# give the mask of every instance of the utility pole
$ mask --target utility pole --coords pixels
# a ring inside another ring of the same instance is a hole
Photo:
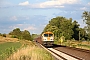
[[[80,40],[80,30],[79,32],[79,42]]]

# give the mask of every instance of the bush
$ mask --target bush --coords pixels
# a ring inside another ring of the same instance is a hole
[[[12,35],[11,38],[17,38],[17,36],[16,35]]]
[[[6,37],[6,34],[1,35],[4,37]]]
[[[85,41],[85,38],[80,39],[83,41]]]
[[[0,35],[1,36],[2,36],[1,32]]]

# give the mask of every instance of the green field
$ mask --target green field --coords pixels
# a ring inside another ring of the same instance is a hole
[[[21,47],[19,46],[23,45],[19,42],[8,42],[0,44],[0,59],[5,60],[3,58],[7,57],[19,48]]]

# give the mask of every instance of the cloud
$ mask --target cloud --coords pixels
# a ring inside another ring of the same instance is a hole
[[[90,7],[90,2],[88,4]]]
[[[13,16],[9,19],[12,20],[16,21],[17,19],[17,17],[15,16]]]
[[[62,5],[67,4],[75,4],[80,0],[51,0],[49,1],[45,1],[47,2],[40,3],[40,7],[42,8],[54,6],[55,7],[65,7]]]
[[[4,0],[3,0],[1,1],[0,2],[0,6],[7,6],[14,5],[12,3]]]
[[[29,5],[29,2],[28,1],[24,1],[26,2],[22,2],[18,4],[24,6]]]
[[[16,24],[8,27],[11,29],[20,28],[22,30],[30,30],[28,31],[32,30],[36,30],[35,25],[27,24]],[[26,26],[27,26],[27,27],[26,28]]]
[[[86,7],[82,7],[81,9],[80,7],[80,10],[84,10],[84,11],[88,9]]]
[[[82,11],[88,10],[86,11],[90,10],[89,6],[90,8],[90,2],[88,2],[88,3],[81,7],[80,10],[84,10]]]
[[[12,29],[18,28],[24,26],[24,24],[14,24],[10,26],[9,24],[9,28]]]
[[[27,1],[17,4],[19,5],[26,6],[26,5],[30,8],[64,8],[65,6],[63,5],[68,4],[77,4],[81,1],[79,0],[48,0],[50,1],[46,1],[41,3],[34,4],[30,4],[29,1]]]
[[[26,30],[36,30],[36,28],[32,26],[30,26],[26,28],[23,29]]]

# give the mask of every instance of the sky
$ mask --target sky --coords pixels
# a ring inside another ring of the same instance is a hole
[[[85,23],[83,23],[82,14],[85,11],[90,11],[90,0],[0,0],[0,33],[4,33],[8,34],[10,32],[14,29],[16,28],[20,28],[21,31],[27,30],[32,34],[37,33],[35,34],[40,34],[43,30],[47,24],[48,24],[51,19],[56,17],[58,16],[62,16],[68,18],[72,18],[74,22],[75,19],[76,21],[81,25],[79,26],[83,28],[85,25]]]

